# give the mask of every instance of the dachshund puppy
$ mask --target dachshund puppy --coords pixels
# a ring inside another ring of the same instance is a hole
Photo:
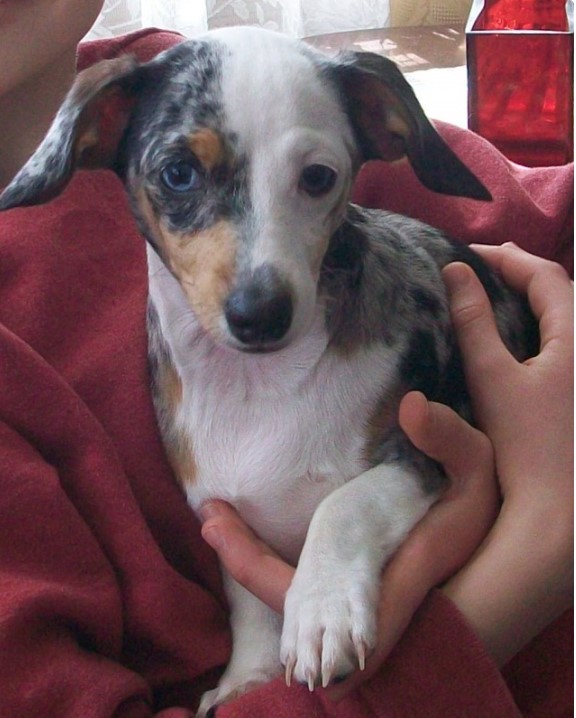
[[[456,259],[475,268],[491,298],[502,335],[514,354],[522,359],[534,351],[535,326],[524,304],[469,250],[422,223],[386,212],[362,209],[348,201],[355,175],[366,160],[407,158],[421,182],[431,190],[485,202],[491,195],[437,134],[395,64],[371,53],[348,53],[331,60],[298,41],[262,30],[238,28],[212,32],[174,47],[144,65],[127,56],[97,65],[80,74],[41,146],[0,197],[0,209],[46,202],[61,192],[77,168],[107,167],[120,174],[149,250],[149,351],[157,418],[173,470],[194,510],[215,496],[231,502],[260,537],[297,568],[282,619],[228,576],[224,577],[231,608],[233,656],[218,686],[203,697],[198,716],[284,670],[289,681],[293,678],[314,689],[363,666],[376,641],[376,612],[381,568],[442,492],[447,479],[439,466],[417,451],[398,427],[397,412],[402,395],[414,388],[470,417],[469,403],[441,276],[441,267]]]

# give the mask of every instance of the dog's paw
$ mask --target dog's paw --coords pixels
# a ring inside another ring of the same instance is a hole
[[[325,686],[346,676],[358,667],[363,670],[366,657],[375,646],[377,632],[376,613],[379,583],[377,577],[372,577],[369,572],[353,566],[338,570],[326,571],[319,567],[305,567],[300,564],[285,600],[284,624],[281,642],[281,661],[285,667],[286,681],[289,686],[293,679],[305,684],[312,690],[319,685]]]
[[[259,686],[267,682],[278,675],[277,671],[272,673],[264,672],[258,675],[253,675],[249,677],[247,675],[229,676],[224,675],[217,687],[203,694],[196,714],[196,718],[208,718],[215,713],[215,709],[219,706],[230,701]]]

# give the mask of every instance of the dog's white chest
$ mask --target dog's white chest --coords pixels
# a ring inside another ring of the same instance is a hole
[[[235,505],[249,524],[264,538],[286,554],[298,553],[312,514],[322,499],[336,488],[366,469],[364,419],[367,405],[371,403],[368,395],[351,403],[335,393],[328,375],[341,369],[337,364],[316,369],[319,375],[299,386],[295,381],[286,392],[281,383],[246,390],[251,381],[245,374],[229,384],[197,376],[185,391],[185,398],[178,414],[179,424],[191,441],[196,469],[195,479],[187,488],[188,498],[195,509],[209,497],[223,498]],[[263,357],[267,369],[273,368],[275,358],[280,378],[291,370],[282,363],[282,357]],[[240,357],[241,361],[258,364],[258,357]]]
[[[252,528],[264,539],[288,556],[299,553],[312,514],[324,497],[367,468],[366,445],[367,424],[396,369],[394,354],[388,355],[381,345],[357,351],[353,357],[340,355],[328,349],[321,307],[310,333],[286,348],[270,354],[245,354],[229,348],[216,346],[199,328],[174,278],[149,253],[151,296],[159,316],[162,333],[169,344],[173,363],[182,383],[182,398],[175,410],[172,419],[179,435],[187,438],[194,465],[194,477],[184,484],[190,503],[196,509],[209,498],[221,498],[235,505]]]

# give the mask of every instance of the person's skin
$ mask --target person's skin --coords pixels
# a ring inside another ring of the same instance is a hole
[[[102,8],[103,0],[0,0],[0,136],[2,140],[2,151],[0,155],[0,187],[6,185],[33,152],[45,134],[65,94],[73,82],[76,70],[76,50],[79,42],[92,26]]]
[[[445,276],[452,295],[452,310],[465,359],[467,383],[473,396],[475,416],[493,444],[503,504],[494,528],[472,561],[446,584],[444,590],[463,611],[499,664],[505,663],[528,641],[571,604],[573,588],[573,384],[573,284],[560,266],[529,255],[512,246],[482,248],[481,253],[505,278],[511,286],[527,294],[533,311],[540,324],[541,350],[538,356],[522,364],[515,361],[499,340],[487,299],[470,272],[455,267]]]
[[[472,428],[447,407],[428,402],[420,393],[407,394],[400,408],[400,423],[415,445],[443,464],[454,485],[448,495],[429,511],[382,574],[379,643],[363,675],[358,673],[330,691],[335,700],[378,668],[402,633],[429,589],[450,577],[442,587],[480,637],[498,665],[502,665],[572,603],[573,555],[573,284],[559,265],[531,256],[513,246],[498,247],[475,247],[512,287],[527,294],[541,329],[541,350],[538,356],[520,364],[507,352],[497,333],[488,299],[474,273],[463,264],[449,265],[444,271],[456,333],[462,352],[476,417],[484,433]],[[215,500],[204,507],[203,535],[230,573],[279,613],[294,570],[255,537],[229,505]],[[483,524],[496,504],[493,457],[497,468],[502,504],[491,531],[470,560],[459,547],[478,535],[477,521]]]
[[[484,435],[465,424],[447,408],[428,403],[421,395],[409,394],[402,404],[400,421],[416,445],[445,464],[454,484],[448,495],[427,516],[384,572],[381,608],[387,619],[381,622],[379,645],[365,673],[375,669],[397,640],[429,588],[455,573],[443,588],[458,605],[501,664],[571,601],[572,528],[571,391],[572,369],[572,285],[559,268],[508,248],[481,250],[513,286],[529,293],[535,311],[541,320],[544,340],[540,356],[522,367],[505,355],[491,328],[490,312],[474,278],[459,288],[455,279],[466,269],[449,266],[445,273],[453,298],[454,316],[465,358],[478,418],[493,443],[504,502],[496,524],[475,556],[457,574],[494,516],[496,505],[491,446]],[[0,0],[0,187],[6,184],[35,149],[74,79],[77,44],[88,31],[102,8],[102,0]],[[293,571],[255,538],[229,506],[219,502],[206,507],[203,532],[231,573],[280,612]],[[359,679],[356,675],[336,690],[347,689]],[[492,585],[490,600],[485,596],[484,586]]]

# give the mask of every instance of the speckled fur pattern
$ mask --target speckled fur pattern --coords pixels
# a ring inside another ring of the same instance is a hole
[[[287,681],[298,680],[313,690],[362,666],[375,644],[380,570],[446,486],[444,471],[412,446],[398,426],[397,411],[402,395],[414,388],[472,418],[440,270],[450,261],[461,260],[473,266],[490,296],[502,336],[516,357],[524,358],[537,350],[537,333],[524,301],[509,291],[472,251],[427,225],[388,212],[364,209],[348,202],[355,174],[365,160],[408,158],[421,181],[432,190],[479,200],[489,200],[489,192],[442,141],[394,64],[370,53],[351,53],[332,60],[291,39],[246,27],[217,32],[183,43],[142,66],[128,57],[95,66],[79,76],[42,145],[0,197],[0,209],[47,201],[61,192],[77,167],[110,167],[122,178],[148,248],[150,298],[148,316],[150,365],[157,418],[173,471],[194,510],[213,497],[229,500],[263,540],[299,568],[286,598],[284,621],[225,574],[234,643],[232,658],[218,685],[201,700],[198,717],[285,669]]]

